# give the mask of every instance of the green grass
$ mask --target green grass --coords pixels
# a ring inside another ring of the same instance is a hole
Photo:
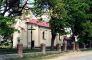
[[[35,52],[40,52],[40,49],[24,49],[23,51],[24,53]]]
[[[33,56],[25,56],[22,58],[10,59],[8,60],[40,60],[44,59],[42,60],[55,57],[62,55],[61,56],[69,52],[64,52],[62,53],[50,53],[44,54],[40,54],[36,56],[35,55]],[[86,49],[81,49],[81,51],[92,51],[92,48],[88,48]]]
[[[63,53],[51,53],[43,54],[35,55],[37,54],[31,55],[24,55],[24,57],[22,58],[8,59],[11,60],[40,60],[49,58],[56,57],[60,55],[64,55],[62,54],[67,53],[69,52],[65,52]],[[6,53],[4,54],[9,53],[17,53],[17,49],[0,49],[0,55],[2,53]],[[24,49],[24,53],[39,52],[41,50],[39,49],[32,49],[34,50],[28,49]],[[81,49],[81,51],[92,51],[92,48],[88,48],[86,49]]]
[[[36,56],[31,56],[29,57],[25,56],[22,58],[10,59],[8,60],[40,60],[49,58],[54,57],[61,55],[61,53],[49,53],[45,54],[41,54]],[[63,55],[63,54],[62,53],[62,55]]]
[[[17,49],[9,48],[0,48],[0,54],[6,54],[17,53]]]
[[[17,53],[17,49],[13,48],[0,48],[0,54],[12,54]],[[23,49],[23,53],[36,52],[40,52],[40,49]]]
[[[81,49],[81,51],[92,51],[92,48],[87,48],[85,49]]]

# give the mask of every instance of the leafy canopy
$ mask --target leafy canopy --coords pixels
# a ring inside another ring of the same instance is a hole
[[[4,39],[8,39],[10,36],[11,38],[11,36],[13,33],[15,29],[14,29],[12,25],[15,23],[14,19],[13,18],[0,16],[0,35],[3,36]]]

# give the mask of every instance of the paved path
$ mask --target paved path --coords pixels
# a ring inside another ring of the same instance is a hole
[[[66,54],[63,56],[56,57],[51,59],[46,59],[49,60],[92,60],[92,51],[87,51],[89,52],[75,52]]]

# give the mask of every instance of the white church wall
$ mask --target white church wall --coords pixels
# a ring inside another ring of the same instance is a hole
[[[20,33],[17,31],[15,31],[13,35],[13,48],[16,48],[17,46],[19,36],[20,38]],[[16,29],[20,31],[21,29],[20,30],[19,25],[21,20],[19,19],[15,19],[16,23],[14,26],[15,28]]]
[[[61,44],[62,47],[63,43],[63,39],[64,39],[63,35],[61,36],[60,37],[58,33],[55,40],[55,44]]]
[[[38,30],[39,29],[38,26],[34,25],[33,28],[34,29],[36,29],[32,31],[33,33],[32,32],[33,38],[32,40],[34,40],[34,45],[35,47],[39,47],[40,45],[39,46],[39,41],[38,37],[39,39]]]
[[[24,45],[22,46],[26,48],[28,43],[27,40],[27,31],[22,30],[21,33],[21,38],[20,36],[21,43]]]
[[[46,38],[47,36],[46,45],[47,46],[49,46],[47,47],[51,46],[51,30],[49,29],[48,28],[47,33]]]
[[[20,38],[20,33],[16,32],[14,32],[13,37],[13,48],[16,48],[17,46],[19,36]]]
[[[47,47],[50,47],[51,45],[51,30],[47,28],[40,27],[40,45],[42,43],[46,44]],[[43,39],[43,31],[45,35],[44,36],[45,39]]]
[[[40,31],[40,38],[39,36],[40,40],[40,44],[45,43],[43,44],[47,44],[44,42],[46,42],[46,38],[44,34],[44,40],[43,37],[43,32],[45,32],[47,30],[40,27],[39,29],[40,29],[39,33]]]
[[[27,38],[28,40],[27,39],[28,43],[27,41],[28,45],[28,48],[32,47],[31,46],[31,31],[29,30],[27,30],[28,34],[27,32],[28,36],[27,34],[28,37]],[[30,29],[31,25],[28,25],[28,29]]]
[[[33,28],[32,29],[34,29],[36,30],[32,30],[32,39],[34,42],[34,47],[40,47],[40,44],[44,43],[44,45],[45,43],[47,47],[51,46],[51,36],[52,38],[51,34],[51,30],[49,28],[41,27],[38,26],[33,24],[32,26]],[[23,46],[26,47],[30,48],[31,46],[31,30],[28,30],[26,29],[30,29],[31,29],[31,28],[31,24],[28,24],[28,28],[27,28],[27,24],[26,26],[22,26],[24,25],[22,24],[21,23],[22,27],[25,27],[26,31],[19,28],[18,26],[19,25],[15,25],[17,29],[21,30],[20,31],[20,33],[16,32],[13,34],[13,47],[16,47],[17,45],[17,41],[19,36],[22,44],[23,42]],[[59,37],[57,36],[55,40],[54,46],[57,46],[55,45],[59,43]],[[44,39],[43,36],[43,31],[44,33]],[[18,22],[17,24],[19,24]]]

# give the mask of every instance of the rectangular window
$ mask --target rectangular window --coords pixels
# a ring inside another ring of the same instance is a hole
[[[42,34],[43,34],[43,39],[45,39],[44,32],[44,30]]]
[[[47,40],[45,38],[45,30],[44,32],[43,30],[42,35],[43,40]]]

